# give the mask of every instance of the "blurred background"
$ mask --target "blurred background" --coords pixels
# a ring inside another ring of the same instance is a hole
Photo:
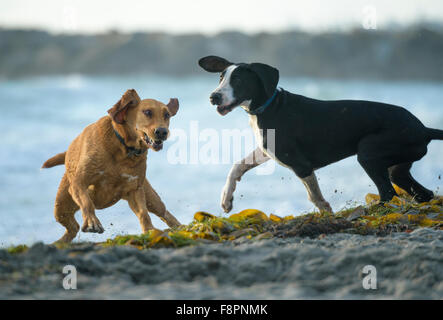
[[[209,74],[198,68],[197,60],[204,55],[215,54],[236,62],[260,61],[278,67],[281,75],[280,86],[292,92],[320,99],[360,99],[375,100],[404,106],[430,127],[443,129],[443,1],[378,1],[340,0],[332,2],[311,0],[237,1],[112,1],[0,0],[0,146],[0,246],[38,241],[51,242],[59,238],[64,230],[53,218],[53,206],[59,182],[65,170],[62,166],[42,171],[41,164],[52,155],[65,150],[84,127],[102,117],[127,88],[135,88],[142,98],[153,98],[166,102],[171,96],[180,98],[180,112],[171,120],[171,127],[189,131],[191,121],[198,121],[199,129],[249,128],[247,116],[240,108],[222,119],[209,104],[208,96],[217,83],[219,75]],[[220,215],[219,198],[230,164],[170,164],[165,160],[170,140],[160,153],[149,152],[147,176],[172,213],[183,223],[190,222],[198,209]],[[233,213],[251,207],[279,215],[300,214],[314,209],[301,182],[288,170],[277,165],[273,175],[258,176],[252,170],[240,182],[236,190]],[[366,193],[377,190],[353,157],[317,171],[322,192],[336,211],[363,201]],[[80,233],[76,240],[100,241],[118,234],[141,232],[138,220],[123,200],[113,207],[97,212],[106,230],[102,235]],[[443,147],[442,142],[431,142],[428,155],[413,167],[413,174],[426,186],[437,192],[442,189]],[[161,228],[166,226],[153,216],[155,226]]]

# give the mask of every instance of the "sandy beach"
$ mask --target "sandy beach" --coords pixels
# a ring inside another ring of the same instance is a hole
[[[284,239],[276,238],[259,240],[242,237],[230,242],[198,245],[189,247],[140,250],[136,248],[126,246],[105,248],[91,243],[79,243],[68,249],[61,250],[38,242],[26,252],[12,255],[5,250],[0,250],[0,299],[230,299],[443,299],[443,231],[421,228],[408,233],[393,233],[384,237],[355,235],[340,233],[312,238],[293,237]],[[76,290],[65,290],[61,284],[64,276],[62,272],[64,265],[73,265],[77,268],[78,281]],[[367,265],[375,266],[377,273],[377,289],[364,289],[362,283],[364,277],[363,268]]]

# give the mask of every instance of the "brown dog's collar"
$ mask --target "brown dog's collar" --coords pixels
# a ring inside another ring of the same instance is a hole
[[[134,147],[128,146],[125,142],[124,138],[113,128],[115,134],[118,139],[123,145],[125,148],[127,152],[127,155],[128,157],[133,156],[140,156],[145,153],[147,149],[138,149]]]

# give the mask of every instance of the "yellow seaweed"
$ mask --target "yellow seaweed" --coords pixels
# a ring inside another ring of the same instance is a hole
[[[394,196],[389,203],[399,206],[401,206],[406,205],[406,200],[402,198],[397,197],[399,196]]]
[[[129,245],[141,249],[168,247],[179,247],[204,243],[208,241],[231,241],[239,238],[254,239],[265,239],[274,236],[274,231],[281,227],[285,228],[284,224],[290,224],[290,228],[294,227],[298,228],[304,224],[342,223],[344,219],[348,220],[352,225],[352,230],[366,234],[373,232],[378,228],[385,233],[385,225],[400,223],[408,225],[408,231],[421,227],[443,228],[443,197],[437,197],[426,203],[416,203],[412,198],[407,196],[397,186],[396,191],[400,196],[396,196],[389,202],[379,205],[375,205],[381,198],[376,194],[367,194],[365,198],[368,205],[355,208],[348,208],[340,211],[335,214],[317,212],[295,217],[292,215],[281,217],[271,213],[269,217],[262,211],[255,209],[247,209],[227,217],[218,217],[206,212],[201,211],[194,213],[194,219],[191,223],[166,232],[156,229],[141,235],[122,235],[108,240],[102,245],[106,246],[117,245]],[[345,219],[359,208],[364,212],[354,219]],[[298,222],[292,225],[291,220]]]
[[[400,218],[401,219],[406,217],[402,214],[398,213],[390,213],[392,214],[388,214],[382,217],[381,218],[381,222],[384,223],[394,223],[399,222]]]
[[[284,221],[284,219],[276,215],[272,214],[270,214],[269,218],[271,221],[279,223],[280,222]]]
[[[210,226],[214,232],[221,234],[226,234],[231,232],[235,230],[236,229],[233,225],[226,222],[222,220],[216,220],[211,223]]]
[[[241,222],[248,219],[258,223],[261,222],[268,221],[269,219],[266,214],[259,210],[253,209],[247,209],[235,214],[233,214],[228,218],[231,220],[235,222]]]
[[[154,229],[150,234],[150,242],[149,246],[154,247],[164,247],[175,246],[174,242],[168,234],[160,230],[156,229]]]
[[[424,214],[419,214],[413,215],[409,214],[408,217],[409,222],[414,223],[419,223],[424,219],[428,217]]]
[[[179,230],[181,231],[178,231],[174,233],[170,232],[169,235],[170,236],[174,235],[173,234],[186,238],[193,239],[193,237],[194,233],[187,231],[183,230]]]
[[[376,194],[372,194],[370,193],[366,195],[365,200],[368,205],[373,204],[379,201],[380,201],[380,196]]]
[[[410,198],[410,196],[406,191],[395,184],[393,184],[393,186],[396,192],[400,197],[409,198]]]
[[[212,219],[216,218],[215,216],[206,212],[201,211],[194,213],[194,218],[196,221],[203,222],[203,221]]]
[[[441,222],[439,221],[432,220],[428,218],[425,218],[423,219],[419,222],[419,225],[422,227],[430,227],[441,224]]]

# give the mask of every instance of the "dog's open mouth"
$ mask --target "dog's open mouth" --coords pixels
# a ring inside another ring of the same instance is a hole
[[[227,105],[226,106],[222,105],[217,106],[217,112],[221,115],[223,116],[227,114],[233,110],[234,108],[238,106],[237,102],[234,102],[234,103]]]
[[[148,146],[157,151],[161,150],[163,147],[163,141],[161,140],[152,140],[145,132],[144,134],[144,139]]]

